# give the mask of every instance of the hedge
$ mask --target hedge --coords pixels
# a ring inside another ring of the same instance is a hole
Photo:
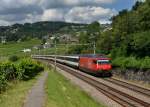
[[[146,57],[141,59],[139,59],[135,57],[131,57],[133,56],[129,57],[119,57],[112,60],[112,65],[116,67],[124,68],[125,69],[129,68],[144,69],[150,69],[150,57]]]
[[[6,89],[7,85],[7,84],[9,81],[17,79],[18,80],[28,80],[36,76],[39,72],[44,70],[44,68],[41,64],[41,63],[38,62],[31,59],[23,59],[18,62],[20,63],[13,63],[8,61],[6,62],[1,62],[0,65],[0,93],[4,90]]]
[[[39,62],[31,60],[32,59],[23,59],[18,65],[17,67],[18,71],[17,69],[18,73],[18,78],[21,79],[25,80],[33,78],[33,77],[41,71],[43,70],[43,67]]]

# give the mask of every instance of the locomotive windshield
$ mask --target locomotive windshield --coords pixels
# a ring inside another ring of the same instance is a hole
[[[97,60],[97,64],[109,64],[110,63],[109,60]]]

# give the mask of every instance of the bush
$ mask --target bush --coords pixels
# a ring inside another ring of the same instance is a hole
[[[19,57],[15,55],[9,57],[9,61],[15,62],[16,61],[20,58]]]
[[[22,59],[18,65],[17,70],[18,68],[18,78],[25,80],[27,80],[34,77],[34,76],[44,69],[42,65],[38,62],[30,59],[23,59],[23,61]]]
[[[9,62],[2,62],[4,63],[0,63],[0,92],[6,88],[7,84],[8,81],[11,80],[15,79],[17,76],[16,72],[17,70],[14,64],[13,64]]]
[[[120,67],[124,66],[122,65],[123,63],[124,57],[120,57],[116,58],[112,60],[112,64],[113,66],[118,67],[119,66]]]
[[[137,68],[135,69],[140,68],[141,64],[140,60],[138,60],[134,57],[129,57],[125,59],[123,64],[125,68]]]
[[[41,71],[44,69],[40,62],[35,61],[30,59],[25,59],[21,60],[18,64],[14,64],[11,62],[6,62],[0,63],[0,94],[1,92],[1,91],[5,90],[6,86],[7,88],[7,83],[12,80],[16,79],[21,80],[28,80],[34,77]]]
[[[150,69],[150,57],[146,57],[140,61],[143,62],[141,64],[141,68],[143,68]]]
[[[149,69],[150,67],[150,57],[146,57],[142,59],[138,59],[134,57],[119,57],[113,60],[112,61],[112,65],[115,66],[120,67],[126,69],[124,68],[128,68],[143,69]]]
[[[7,85],[7,80],[5,79],[5,75],[4,74],[0,74],[0,94],[1,92],[1,91],[5,90],[5,89]]]
[[[10,62],[4,62],[0,64],[0,75],[5,75],[5,79],[7,80],[11,80],[16,78],[17,74],[16,75],[17,70],[15,66],[15,65]]]

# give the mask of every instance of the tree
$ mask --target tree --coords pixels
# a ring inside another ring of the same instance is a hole
[[[139,19],[140,22],[142,32],[143,31],[149,30],[150,28],[150,4],[149,0],[147,0],[138,10],[140,21]]]
[[[101,31],[101,27],[99,23],[98,22],[94,22],[90,24],[89,24],[86,29],[86,31],[80,33],[79,40],[80,43],[92,43],[97,41],[100,35]]]
[[[112,35],[112,31],[107,31],[103,33],[102,33],[101,37],[98,39],[97,44],[97,49],[96,49],[98,53],[102,53],[106,54],[110,53],[111,48],[112,50],[112,44],[113,46],[112,40],[113,36]]]
[[[143,57],[144,56],[150,56],[150,38],[149,34],[150,36],[150,31],[146,31],[148,32],[142,32],[133,34],[133,36],[131,44],[134,54],[137,56]]]
[[[132,8],[132,10],[135,10],[136,11],[143,3],[139,1],[138,0]]]

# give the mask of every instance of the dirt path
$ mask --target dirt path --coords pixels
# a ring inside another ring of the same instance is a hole
[[[37,82],[30,91],[27,97],[26,98],[25,102],[24,103],[23,107],[42,107],[44,104],[45,97],[44,84],[46,79],[48,75],[48,72],[44,72],[42,76],[39,78]]]

